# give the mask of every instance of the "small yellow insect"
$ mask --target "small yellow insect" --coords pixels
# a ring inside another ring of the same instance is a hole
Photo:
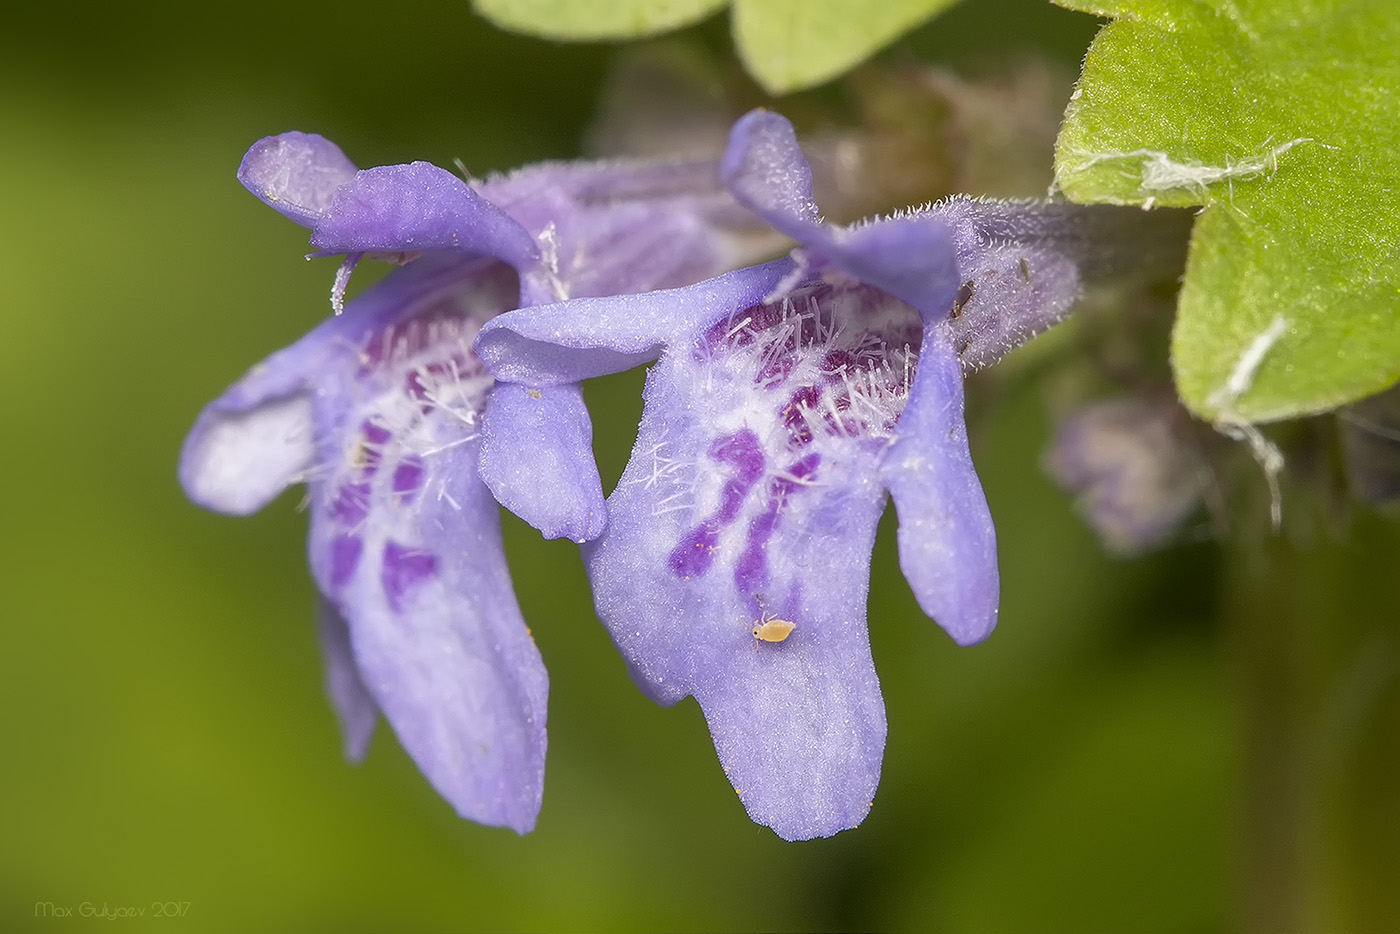
[[[796,627],[794,622],[777,618],[770,615],[765,610],[759,620],[753,624],[751,631],[755,641],[755,649],[757,650],[759,642],[780,643],[784,641],[789,637]]]

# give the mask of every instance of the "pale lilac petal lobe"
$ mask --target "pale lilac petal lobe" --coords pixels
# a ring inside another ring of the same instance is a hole
[[[927,329],[912,392],[898,424],[896,439],[881,457],[881,475],[894,500],[899,519],[898,538],[901,566],[922,609],[960,644],[967,645],[986,639],[996,624],[999,595],[995,534],[989,509],[972,463],[964,423],[961,367],[944,324]]]
[[[538,260],[538,249],[532,237],[509,215],[477,194],[453,173],[424,162],[378,167],[361,171],[335,191],[332,205],[314,225],[311,243],[321,254],[447,251],[496,257],[518,269],[528,269]]]
[[[249,515],[259,510],[291,484],[303,478],[314,462],[315,450],[312,435],[312,403],[304,393],[299,391],[261,401],[252,407],[240,408],[215,401],[201,414],[184,445],[180,459],[179,478],[188,498],[205,508],[232,515]]]
[[[797,142],[792,125],[782,115],[760,109],[749,112],[736,123],[731,131],[729,143],[721,163],[721,172],[725,182],[738,200],[788,236],[801,241],[816,225],[820,216],[813,198],[811,169]]]
[[[338,387],[344,370],[356,371],[359,354],[377,355],[384,349],[369,337],[432,296],[456,290],[463,293],[463,301],[509,302],[514,278],[504,267],[477,258],[425,257],[390,275],[362,296],[343,316],[328,319],[296,343],[257,365],[202,412],[183,445],[178,478],[190,499],[203,507],[233,515],[249,515],[267,504],[289,485],[304,479],[317,463],[316,438],[338,429],[326,422],[331,416],[324,411],[337,397],[323,390]]]
[[[730,273],[688,287],[648,293],[581,299],[565,303],[524,308],[499,316],[484,325],[475,345],[476,352],[493,376],[501,380],[534,386],[557,385],[622,371],[655,359],[663,344],[702,327],[731,310],[757,304],[796,267],[788,260],[781,260]]]
[[[297,423],[309,422],[309,430],[299,436],[302,476],[310,488],[312,523],[309,550],[313,574],[331,612],[323,618],[329,692],[343,724],[349,755],[362,755],[375,708],[381,711],[424,774],[464,817],[525,832],[534,826],[542,791],[547,681],[541,660],[514,600],[500,540],[498,508],[477,474],[480,419],[492,381],[470,351],[480,321],[514,305],[518,279],[511,268],[495,260],[439,252],[396,270],[296,344],[256,368],[215,405],[271,419],[288,397],[304,401]],[[224,447],[207,440],[216,434],[197,425],[186,463],[200,465]]]
[[[259,199],[298,224],[311,227],[329,210],[336,190],[353,179],[357,168],[334,143],[318,135],[294,131],[261,139],[251,147],[243,159],[238,172],[239,181]]]
[[[318,634],[325,665],[325,690],[335,712],[341,729],[346,758],[353,762],[361,762],[367,751],[378,717],[378,708],[363,681],[352,649],[348,625],[337,609],[323,598],[318,600]]]
[[[601,482],[593,457],[591,421],[577,383],[538,388],[499,382],[494,388],[482,423],[481,476],[499,503],[541,531],[547,539],[564,537],[577,542],[589,541],[601,534],[607,517]]]
[[[498,508],[477,473],[480,421],[492,381],[469,350],[480,321],[512,305],[516,275],[502,263],[431,253],[388,276],[326,325],[335,357],[314,385],[335,390],[315,393],[318,468],[310,478],[312,525],[309,547],[313,576],[348,626],[354,659],[369,695],[428,780],[464,817],[525,832],[533,827],[542,795],[547,682],[543,665],[514,599],[500,540]]]
[[[205,508],[233,515],[247,515],[259,510],[291,484],[300,480],[314,464],[315,456],[312,398],[308,392],[307,376],[326,364],[328,349],[323,336],[315,332],[259,363],[202,411],[183,444],[177,475],[189,499]]]

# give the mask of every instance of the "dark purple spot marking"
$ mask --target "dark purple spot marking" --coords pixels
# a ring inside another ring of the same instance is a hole
[[[358,536],[337,534],[331,539],[330,550],[330,581],[332,588],[338,588],[347,583],[357,568],[363,549],[363,542]]]
[[[814,453],[808,455],[787,468],[784,475],[773,477],[768,484],[766,510],[751,522],[747,531],[746,542],[735,568],[735,583],[741,593],[759,593],[766,587],[769,578],[766,560],[766,548],[777,527],[781,513],[791,495],[801,488],[801,481],[811,478],[820,462],[820,456]]]
[[[367,443],[377,446],[381,446],[389,441],[393,434],[389,429],[366,419],[361,424],[361,434]]]
[[[795,370],[798,362],[796,356],[789,354],[778,355],[774,354],[768,358],[755,374],[753,382],[757,385],[766,386],[783,382],[790,378]]]
[[[359,526],[368,514],[369,508],[370,487],[369,483],[352,483],[338,487],[329,508],[329,515],[342,527],[353,529]]]
[[[829,374],[838,374],[855,368],[857,364],[857,356],[848,350],[840,349],[834,349],[826,353],[823,359],[822,370]]]
[[[744,501],[764,471],[765,459],[758,437],[750,428],[715,439],[706,452],[711,459],[733,471],[721,490],[719,509],[684,535],[669,555],[668,565],[678,578],[692,578],[704,575],[713,564],[720,533],[736,520]]]
[[[714,553],[718,543],[718,529],[711,524],[703,523],[684,536],[668,557],[668,565],[677,577],[685,579],[702,576],[708,571],[714,560]]]
[[[381,585],[392,611],[401,613],[404,599],[409,591],[419,586],[436,575],[437,560],[434,555],[419,550],[407,548],[389,540],[385,546],[381,569]]]
[[[784,426],[788,429],[790,442],[798,447],[812,442],[813,436],[805,411],[814,410],[821,396],[820,389],[812,385],[802,385],[795,390],[781,409],[781,415]]]
[[[751,486],[762,473],[765,461],[760,442],[755,432],[750,429],[743,429],[732,434],[716,439],[707,452],[710,458],[722,464],[736,468],[736,479],[747,486]]]
[[[736,565],[734,576],[737,588],[742,593],[757,593],[763,590],[768,580],[768,571],[766,561],[766,546],[776,528],[778,520],[778,505],[770,501],[767,509],[750,523],[744,549]]]
[[[726,526],[734,521],[749,491],[752,487],[752,483],[746,484],[734,479],[729,479],[725,484],[721,492],[720,507],[712,519],[713,522],[721,526]]]
[[[421,459],[411,456],[401,462],[395,469],[392,479],[392,489],[394,493],[403,496],[416,492],[422,487],[424,480],[424,471]]]

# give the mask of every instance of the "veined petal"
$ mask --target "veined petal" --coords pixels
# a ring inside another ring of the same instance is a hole
[[[688,287],[648,293],[582,299],[514,310],[485,323],[474,347],[489,371],[500,380],[538,387],[578,382],[586,378],[624,371],[656,358],[664,344],[699,329],[733,309],[759,304],[796,266],[787,259],[729,273]]]
[[[607,519],[601,481],[593,458],[591,421],[578,384],[565,384],[539,388],[500,382],[493,389],[482,423],[481,476],[499,503],[541,531],[547,539],[565,537],[580,543],[600,535]]]
[[[644,691],[664,704],[693,693],[705,713],[723,766],[752,817],[788,840],[827,836],[859,824],[869,808],[878,780],[885,733],[883,707],[869,649],[864,616],[870,554],[883,496],[871,463],[783,463],[751,431],[713,440],[705,423],[687,427],[657,378],[650,387],[648,412],[631,462],[609,504],[609,526],[598,541],[585,546],[585,556],[601,617]],[[774,619],[796,624],[780,643],[756,639],[753,629]]]
[[[476,257],[434,256],[424,258],[391,274],[353,303],[345,315],[328,319],[294,344],[265,359],[203,410],[183,445],[178,475],[189,499],[206,508],[234,515],[248,515],[262,508],[290,484],[301,481],[316,464],[316,426],[312,423],[315,400],[333,398],[324,390],[341,368],[355,366],[345,360],[373,333],[429,297],[479,280],[483,289],[503,292],[511,288],[491,261]]]
[[[544,759],[547,680],[542,660],[519,611],[505,564],[496,503],[477,475],[477,443],[469,440],[428,457],[386,448],[365,488],[362,515],[351,516],[355,503],[345,503],[343,485],[318,484],[311,539],[311,561],[318,583],[348,623],[355,660],[369,693],[425,776],[463,817],[525,833],[533,828],[541,802]],[[436,431],[447,445],[457,436],[448,413],[430,415],[422,437]]]
[[[516,274],[502,263],[478,257],[468,261],[437,252],[398,270],[350,305],[345,314],[324,324],[335,359],[313,378],[318,464],[310,479],[312,523],[309,556],[318,587],[347,624],[356,665],[367,691],[429,780],[466,818],[527,832],[534,824],[542,788],[546,681],[541,661],[515,603],[504,561],[497,508],[477,473],[480,419],[492,381],[469,351],[479,322],[514,302]]]
[[[996,624],[999,593],[995,535],[990,512],[971,460],[964,421],[961,367],[945,322],[926,326],[912,392],[898,423],[895,439],[881,458],[880,473],[895,502],[899,521],[898,538],[901,566],[922,609],[963,646],[986,639]]]
[[[311,228],[330,208],[336,190],[353,179],[357,169],[336,144],[318,135],[293,131],[264,138],[251,146],[239,167],[238,180],[252,193],[275,210],[299,224]]]
[[[409,164],[377,167],[358,172],[351,181],[336,189],[330,208],[314,225],[311,243],[323,256],[344,253],[388,253],[444,250],[495,257],[522,271],[533,266],[540,256],[533,237],[510,216],[475,192],[454,174],[426,162],[417,162]]]
[[[378,718],[378,709],[362,678],[352,650],[348,625],[337,609],[327,600],[318,599],[318,634],[325,665],[325,688],[341,728],[346,758],[353,762],[363,761]]]
[[[767,303],[738,308],[667,349],[648,377],[643,421],[630,463],[609,501],[609,524],[601,538],[583,548],[600,614],[644,691],[663,704],[693,693],[706,713],[722,762],[753,817],[790,840],[829,835],[857,824],[868,809],[878,777],[885,726],[865,629],[865,599],[874,530],[885,499],[877,462],[903,405],[920,323],[914,309],[874,289],[814,283]]]

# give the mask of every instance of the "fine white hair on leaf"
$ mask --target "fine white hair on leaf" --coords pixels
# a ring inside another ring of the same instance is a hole
[[[1287,330],[1287,320],[1281,315],[1276,315],[1267,328],[1255,337],[1241,354],[1225,383],[1213,393],[1208,400],[1210,404],[1223,410],[1228,409],[1251,387],[1259,369],[1268,353]]]
[[[1271,524],[1276,532],[1280,527],[1282,519],[1281,491],[1278,478],[1285,464],[1282,452],[1255,426],[1239,416],[1233,406],[1252,385],[1259,369],[1267,355],[1287,330],[1287,319],[1277,314],[1266,329],[1254,337],[1240,355],[1226,380],[1208,399],[1208,403],[1220,410],[1215,425],[1221,433],[1234,440],[1247,443],[1255,460],[1263,471],[1269,488]]]
[[[1079,174],[1101,163],[1123,160],[1139,160],[1140,176],[1139,187],[1148,197],[1144,207],[1150,207],[1158,194],[1185,189],[1206,199],[1211,185],[1224,181],[1233,198],[1233,181],[1250,179],[1267,172],[1271,174],[1277,170],[1279,156],[1299,145],[1316,141],[1309,137],[1300,137],[1275,146],[1266,145],[1261,151],[1235,159],[1226,159],[1224,165],[1212,165],[1192,159],[1178,160],[1163,151],[1141,148],[1125,152],[1081,153],[1084,160],[1066,168],[1066,174]]]

